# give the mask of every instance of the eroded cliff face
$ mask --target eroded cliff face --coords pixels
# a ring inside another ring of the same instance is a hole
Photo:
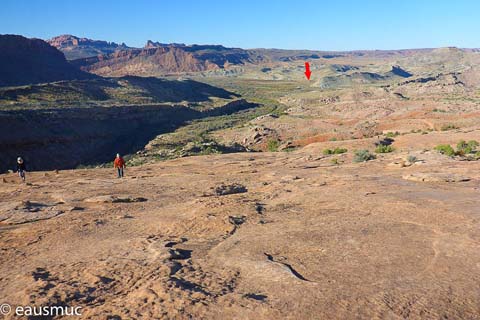
[[[142,49],[137,49],[118,51],[110,54],[97,56],[83,59],[79,59],[72,62],[83,70],[103,76],[123,76],[128,75],[155,76],[175,73],[192,72],[197,72],[220,69],[230,65],[241,65],[256,62],[266,58],[253,54],[247,50],[232,48],[226,48],[222,46],[186,46],[172,45],[168,46],[149,47]]]
[[[0,86],[10,86],[66,80],[77,79],[85,79],[94,78],[95,76],[81,71],[65,60],[64,54],[41,39],[29,39],[22,36],[14,35],[0,35]]]
[[[140,150],[157,135],[174,130],[187,121],[209,116],[216,116],[233,113],[240,110],[257,106],[242,100],[237,100],[215,109],[202,112],[188,107],[160,105],[154,106],[136,106],[80,108],[0,111],[0,172],[15,168],[15,159],[19,156],[25,157],[30,170],[45,170],[74,168],[80,165],[89,165],[110,161],[116,153],[127,154]]]
[[[55,47],[64,53],[65,57],[70,60],[89,57],[104,54],[108,54],[117,51],[131,49],[123,43],[119,44],[112,42],[82,38],[71,35],[61,35],[56,37],[46,40],[50,45]]]
[[[157,134],[173,129],[185,121],[198,116],[198,112],[188,108],[182,107],[156,106],[152,107],[128,107],[40,110],[0,112],[0,147],[2,151],[0,155],[0,170],[4,171],[12,167],[17,156],[25,157],[31,170],[72,168],[82,164],[86,165],[109,160],[117,151],[123,154],[141,147]]]

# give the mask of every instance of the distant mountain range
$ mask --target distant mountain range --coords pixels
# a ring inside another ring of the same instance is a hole
[[[430,49],[380,51],[361,51],[339,52],[299,50],[265,49],[251,49],[229,48],[219,45],[186,45],[182,43],[162,43],[148,40],[143,48],[134,48],[124,45],[105,41],[93,40],[67,35],[62,35],[46,41],[65,54],[67,58],[71,60],[72,64],[84,71],[103,76],[124,76],[128,75],[151,76],[159,76],[171,74],[194,72],[200,72],[223,69],[233,66],[242,66],[252,64],[258,64],[274,62],[286,62],[298,60],[318,59],[322,58],[327,59],[353,56],[358,57],[367,56],[376,58],[387,57],[394,55],[407,56],[418,52],[432,50]]]
[[[123,43],[119,44],[111,42],[77,37],[72,35],[61,35],[45,41],[38,39],[29,39],[16,35],[0,35],[0,86],[9,86],[75,79],[84,79],[95,76],[120,77],[129,75],[142,76],[157,76],[222,70],[237,66],[269,67],[272,63],[281,64],[285,62],[321,59],[326,63],[329,59],[357,58],[374,59],[411,58],[413,67],[418,54],[423,55],[433,53],[433,49],[352,51],[346,52],[313,51],[307,50],[255,49],[228,48],[220,45],[187,45],[180,43],[162,43],[149,40],[143,48],[132,48]],[[404,77],[411,75],[400,68],[393,68],[390,75]],[[339,65],[339,74],[356,67]],[[456,49],[452,52],[477,52],[477,49]],[[440,55],[435,53],[437,58],[452,54],[448,50]],[[340,75],[348,80],[358,75]],[[369,74],[361,74],[362,79],[366,77],[371,81]],[[334,79],[338,82],[343,79]]]
[[[255,52],[245,50],[236,48],[226,48],[222,46],[200,45],[187,46],[183,45],[169,45],[137,49],[125,50],[99,56],[75,60],[71,62],[83,70],[104,76],[123,76],[127,75],[156,76],[168,74],[205,71],[225,68],[232,65],[236,65],[255,64],[268,61],[268,58]]]

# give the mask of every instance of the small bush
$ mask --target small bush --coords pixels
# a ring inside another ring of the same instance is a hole
[[[338,147],[334,149],[324,149],[323,152],[324,155],[341,154],[346,153],[348,150],[344,148],[338,148]]]
[[[407,161],[411,163],[414,163],[418,161],[416,160],[418,160],[416,156],[410,155],[407,157]]]
[[[469,140],[471,141],[468,141],[467,145],[473,149],[475,149],[480,145],[478,141],[474,140]]]
[[[456,152],[453,147],[449,145],[439,145],[435,147],[435,151],[436,150],[441,153],[451,157],[457,155],[457,156],[461,156],[463,157],[469,155],[474,154],[473,158],[476,158],[479,152],[478,153],[476,149],[479,145],[478,141],[472,140],[471,140],[467,142],[465,140],[461,140],[457,143],[456,148]]]
[[[376,158],[375,155],[371,154],[368,150],[356,150],[355,153],[353,161],[358,163],[359,162],[364,162],[372,160]]]
[[[379,145],[375,150],[376,153],[389,153],[394,151],[395,149],[390,145]]]
[[[444,154],[448,156],[453,157],[456,153],[454,149],[449,145],[448,145],[442,144],[444,145],[439,145],[434,148],[434,149],[442,154]]]
[[[446,131],[451,130],[458,129],[458,127],[452,124],[445,124],[439,129],[442,131]]]
[[[393,138],[400,135],[401,134],[397,131],[395,132],[388,132],[386,135],[386,137],[391,138]]]
[[[460,140],[457,144],[457,149],[460,150],[465,149],[468,145],[465,140]]]
[[[271,152],[277,152],[280,144],[281,143],[277,140],[269,140],[267,143],[267,150]]]
[[[473,140],[472,140],[467,143],[466,141],[462,140],[460,140],[457,144],[457,154],[463,156],[463,155],[475,153],[477,145],[478,146],[479,145],[477,141]]]
[[[334,154],[342,154],[347,152],[348,150],[344,148],[338,148],[338,147],[334,149]]]
[[[332,157],[331,162],[333,165],[338,165],[339,163],[337,158],[333,158]]]
[[[333,150],[329,149],[324,149],[323,152],[324,155],[329,155],[333,154]]]

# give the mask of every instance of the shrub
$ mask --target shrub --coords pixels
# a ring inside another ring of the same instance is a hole
[[[329,149],[324,149],[323,152],[324,155],[329,155],[333,154],[333,150]]]
[[[468,141],[467,145],[473,149],[475,150],[479,145],[480,145],[478,141],[474,140],[469,140],[471,141]]]
[[[460,140],[457,144],[457,148],[458,150],[462,150],[466,148],[468,145],[465,140]]]
[[[439,145],[434,148],[436,150],[442,154],[444,154],[448,156],[452,157],[456,154],[454,148],[449,145],[448,145],[442,144],[444,145]]]
[[[416,156],[410,155],[407,157],[407,161],[411,163],[414,163],[418,160]]]
[[[323,152],[324,155],[341,154],[346,153],[348,150],[344,148],[342,148],[336,147],[336,148],[332,150],[333,149],[324,149]]]
[[[391,138],[393,138],[401,134],[397,131],[395,132],[388,132],[386,135],[386,137]]]
[[[323,152],[324,155],[341,154],[346,153],[348,150],[344,148],[338,148],[338,147],[334,149],[324,149]]]
[[[338,148],[338,147],[334,149],[334,154],[342,154],[347,152],[348,150],[344,148]]]
[[[395,149],[390,145],[379,145],[375,150],[376,153],[389,153],[394,151]]]
[[[332,157],[331,162],[333,165],[338,165],[339,163],[337,158],[333,158]]]
[[[463,140],[460,140],[457,145],[457,154],[459,155],[463,155],[468,154],[475,153],[476,150],[475,150],[478,145],[479,145],[477,141],[473,140],[469,141],[468,143]]]
[[[439,129],[442,131],[446,131],[451,130],[458,129],[458,127],[452,124],[445,124]]]
[[[207,147],[203,147],[200,153],[200,154],[205,155],[207,155],[221,153],[218,149],[213,146],[205,146]]]
[[[280,144],[281,143],[277,140],[269,140],[267,143],[267,150],[271,152],[277,152]]]
[[[375,159],[376,157],[367,150],[356,150],[355,153],[353,161],[358,163],[359,162],[364,162]]]

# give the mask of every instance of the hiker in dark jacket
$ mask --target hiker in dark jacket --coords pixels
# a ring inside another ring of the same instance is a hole
[[[20,157],[18,157],[17,160],[17,171],[19,175],[19,176],[25,183],[26,178],[25,176],[26,168],[25,161]]]

